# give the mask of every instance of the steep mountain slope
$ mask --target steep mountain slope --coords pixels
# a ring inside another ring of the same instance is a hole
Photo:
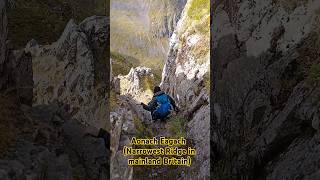
[[[179,0],[173,1],[163,0],[159,1],[145,0],[132,1],[124,0],[119,1],[117,0],[111,0],[111,49],[112,53],[120,54],[126,56],[132,57],[132,60],[136,60],[136,62],[131,62],[136,66],[143,65],[155,70],[162,69],[164,59],[166,58],[169,46],[169,39],[175,27],[185,3],[187,0]],[[122,74],[126,76],[126,73]],[[159,71],[156,72],[160,74]]]
[[[186,4],[177,26],[170,39],[170,51],[169,55],[166,59],[165,66],[162,73],[162,89],[174,98],[181,110],[180,114],[174,114],[166,123],[157,121],[152,123],[150,113],[142,109],[140,105],[140,101],[146,102],[151,100],[151,94],[150,90],[157,84],[153,81],[154,77],[151,73],[152,69],[140,67],[132,68],[127,76],[122,76],[112,75],[113,95],[113,105],[114,109],[111,113],[112,127],[112,143],[113,155],[111,159],[112,175],[114,179],[146,178],[159,179],[205,179],[209,178],[210,150],[210,141],[209,130],[210,126],[209,75],[210,53],[209,43],[210,1],[204,0],[189,0]],[[138,167],[127,166],[127,157],[123,157],[121,153],[123,146],[130,144],[130,138],[134,136],[138,137],[183,136],[187,138],[190,146],[197,149],[197,154],[193,159],[191,167],[162,166],[150,168],[142,166]]]
[[[188,120],[186,131],[186,136],[188,140],[193,142],[197,150],[197,154],[194,159],[193,165],[185,170],[185,174],[181,179],[205,179],[209,178],[210,160],[210,107],[209,93],[210,89],[209,85],[210,49],[210,1],[206,0],[188,0],[176,29],[171,38],[170,43],[170,50],[169,55],[163,70],[161,86],[163,90],[170,94],[176,101],[181,108],[184,115]]]
[[[222,0],[212,3],[213,15],[213,54],[212,58],[214,63],[214,85],[213,98],[214,114],[211,127],[214,135],[212,151],[215,160],[212,164],[216,178],[243,179],[319,179],[320,160],[319,141],[319,79],[320,75],[319,66],[319,23],[320,1],[276,1],[272,0],[254,1],[226,1]]]
[[[162,89],[173,97],[181,109],[180,114],[173,114],[171,118],[165,123],[157,121],[155,122],[151,121],[150,113],[146,111],[139,105],[141,101],[146,102],[151,100],[151,91],[153,86],[157,85],[154,81],[154,76],[150,73],[153,69],[139,67],[131,69],[128,75],[124,76],[115,74],[112,75],[112,90],[113,94],[111,118],[112,123],[111,127],[112,131],[111,145],[113,150],[111,161],[112,177],[115,179],[141,179],[146,178],[159,179],[205,179],[209,178],[210,150],[210,140],[209,131],[210,127],[209,82],[209,66],[210,62],[209,53],[210,51],[209,44],[210,1],[206,0],[189,0],[186,4],[180,19],[174,31],[171,35],[169,56],[165,58],[165,66],[162,73]],[[157,137],[164,136],[168,137],[183,136],[187,138],[189,143],[188,145],[197,149],[197,154],[193,160],[191,167],[162,166],[149,168],[144,166],[138,167],[127,166],[127,159],[130,157],[125,157],[121,154],[123,146],[128,146],[132,136],[139,137]],[[140,23],[148,23],[148,21],[143,21],[143,17],[146,18],[145,13],[141,12],[140,16],[136,15],[134,19]],[[126,4],[129,12],[135,6]],[[154,36],[159,36],[158,32],[152,32]],[[114,65],[121,66],[113,62],[112,70],[115,69]],[[124,62],[128,59],[120,58]],[[142,8],[149,9],[143,6],[136,9]],[[151,38],[151,42],[157,41]],[[133,46],[138,47],[134,42]]]

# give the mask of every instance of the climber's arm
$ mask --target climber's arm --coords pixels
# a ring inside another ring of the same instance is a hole
[[[142,103],[141,104],[145,110],[150,111],[152,111],[156,108],[157,104],[156,100],[154,99],[152,99],[148,104],[147,106],[146,104]]]

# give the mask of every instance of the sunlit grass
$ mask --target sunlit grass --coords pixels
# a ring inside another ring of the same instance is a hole
[[[187,15],[193,20],[199,20],[201,19],[208,14],[210,14],[210,0],[192,0],[190,4],[189,8],[187,12]]]
[[[193,36],[191,35],[195,35],[198,37],[198,41],[191,45],[191,49],[188,53],[192,54],[196,63],[200,64],[204,64],[209,60],[210,44],[210,0],[192,0],[187,3],[185,8],[183,17],[182,22],[178,31],[177,34],[180,38],[181,44],[182,47],[186,46],[187,38]]]
[[[120,75],[127,75],[132,67],[134,67],[134,64],[137,63],[138,60],[134,59],[134,58],[127,56],[121,54],[116,52],[112,52],[110,53],[110,57],[112,60],[112,72],[114,76]]]
[[[135,132],[135,137],[140,138],[148,138],[153,137],[154,134],[153,134],[152,130],[144,125],[143,123],[138,117],[134,116],[134,120]]]

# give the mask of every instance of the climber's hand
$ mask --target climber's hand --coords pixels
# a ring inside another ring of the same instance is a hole
[[[179,108],[175,108],[175,110],[177,113],[180,112]]]

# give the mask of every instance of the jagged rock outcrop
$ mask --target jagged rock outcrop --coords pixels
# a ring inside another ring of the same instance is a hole
[[[319,68],[319,11],[320,5],[319,1],[280,1],[264,0],[262,1],[215,1],[212,5],[213,15],[213,40],[211,46],[213,51],[214,73],[214,89],[213,94],[214,114],[211,126],[215,136],[212,150],[214,155],[212,165],[214,169],[213,174],[219,178],[244,179],[317,179],[320,167],[318,163],[320,159],[319,142],[319,83],[318,79],[320,75]]]
[[[69,111],[75,119],[83,123],[98,127],[107,128],[109,123],[107,109],[107,91],[108,87],[107,83],[109,76],[107,62],[107,47],[109,39],[108,19],[104,16],[94,16],[86,19],[77,26],[72,19],[70,20],[59,40],[51,45],[38,45],[35,40],[31,40],[24,49],[32,54],[33,67],[34,93],[34,104],[49,104],[53,102],[62,102],[69,105]]]
[[[112,152],[110,160],[111,174],[111,179],[119,180],[126,179],[132,179],[133,173],[133,167],[128,166],[128,157],[124,157],[122,150],[124,146],[130,146],[131,137],[133,137],[135,132],[135,128],[134,123],[132,111],[124,104],[122,106],[110,113],[111,127],[111,150]],[[119,99],[119,103],[121,102]],[[122,100],[122,102],[126,102]]]
[[[144,85],[142,81],[143,81],[145,77],[151,77],[149,78],[153,79],[153,75],[150,68],[142,67],[135,67],[137,68],[132,68],[127,76],[127,78],[131,83],[132,84],[129,88],[127,92],[130,93],[137,92],[141,89],[144,89]]]
[[[166,62],[162,75],[162,79],[161,86],[164,91],[168,93],[174,98],[186,117],[189,121],[187,125],[187,139],[192,142],[197,150],[197,154],[194,158],[192,166],[184,170],[185,172],[181,179],[209,179],[210,169],[210,113],[209,88],[206,84],[208,79],[210,59],[209,42],[210,37],[209,32],[209,25],[210,15],[209,11],[210,1],[204,2],[204,4],[199,4],[195,1],[189,0],[183,10],[182,17],[178,23],[177,28],[173,34],[170,41],[170,49],[169,56]],[[195,9],[199,9],[196,14],[200,16],[196,18],[193,16],[195,12],[191,12]]]
[[[130,179],[134,178],[134,169],[132,166],[128,166],[128,159],[133,157],[124,156],[122,151],[124,146],[131,146],[130,141],[132,137],[137,136],[137,131],[145,131],[140,128],[135,126],[145,124],[150,124],[151,120],[151,116],[149,112],[145,111],[140,104],[139,100],[150,101],[152,97],[152,93],[147,85],[151,85],[154,78],[150,68],[142,67],[137,67],[131,69],[127,76],[121,76],[113,77],[112,84],[112,91],[116,91],[115,97],[116,105],[115,107],[111,107],[112,111],[110,114],[111,128],[111,151],[112,151],[110,163],[111,167],[111,178],[120,180],[125,179]]]
[[[129,73],[125,76],[119,75],[116,78],[115,76],[113,82],[114,86],[114,90],[119,94],[130,96],[137,101],[146,103],[151,100],[153,95],[152,90],[155,80],[154,81],[154,76],[151,69],[150,68],[142,67],[138,66],[140,67],[131,68]]]
[[[117,100],[120,106],[115,109],[110,113],[111,129],[111,154],[110,161],[111,179],[119,180],[126,179],[133,179],[133,167],[128,165],[128,156],[124,156],[122,150],[124,146],[130,147],[130,141],[133,136],[135,136],[136,129],[134,121],[134,116],[138,116],[132,112],[132,108],[130,104],[132,100],[129,98],[124,97],[126,96],[122,96]]]

